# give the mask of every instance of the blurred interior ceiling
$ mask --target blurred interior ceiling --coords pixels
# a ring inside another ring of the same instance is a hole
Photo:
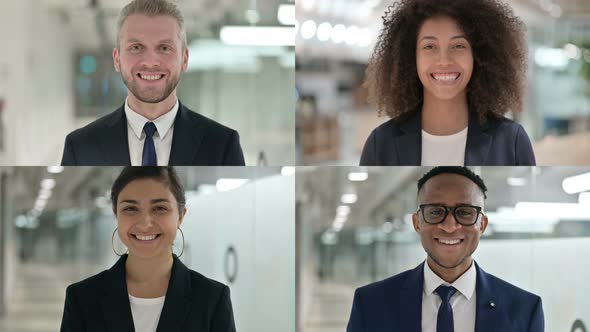
[[[389,6],[399,0],[333,0],[329,1],[317,0],[300,0],[296,2],[297,10],[297,16],[303,18],[311,17],[309,18],[319,17],[340,19],[354,21],[368,25],[374,22],[381,23],[383,14]],[[539,15],[538,19],[553,17],[573,18],[580,17],[590,17],[590,2],[586,0],[503,0],[513,8],[518,16],[533,17],[530,15]],[[530,12],[528,15],[526,11]]]
[[[293,0],[176,0],[184,16],[188,40],[199,38],[218,38],[218,29],[225,25],[250,25],[247,16],[253,14],[248,10],[255,10],[258,17],[257,25],[263,26],[278,25],[277,12],[279,5],[285,3],[292,3]],[[106,47],[110,49],[115,43],[117,18],[119,11],[130,1],[124,0],[42,0],[45,6],[59,12],[66,22],[70,25],[75,44],[79,50],[93,50]]]
[[[342,24],[347,28],[354,26],[361,29],[368,28],[371,33],[366,38],[370,39],[370,45],[356,45],[351,46],[344,42],[320,42],[317,36],[306,40],[302,36],[302,31],[298,31],[296,42],[298,55],[305,55],[305,58],[299,58],[298,63],[315,58],[327,58],[357,61],[365,64],[372,51],[377,35],[382,27],[382,17],[386,11],[395,1],[389,0],[333,0],[329,1],[317,0],[297,0],[296,5],[296,14],[300,27],[305,21],[312,20],[318,26],[323,22],[329,22],[332,27],[338,24]],[[590,1],[586,0],[505,0],[513,9],[516,15],[522,19],[527,26],[534,26],[547,27],[557,20],[567,20],[575,23],[583,29],[590,29]]]
[[[350,205],[351,211],[344,228],[374,225],[380,225],[389,218],[400,218],[416,209],[416,182],[429,168],[398,167],[394,168],[382,167],[359,168],[347,167],[335,167],[325,168],[307,167],[297,171],[297,200],[304,204],[320,204],[325,211],[325,216],[313,221],[314,232],[322,232],[332,226],[338,205],[342,205],[341,198],[344,193],[356,193],[357,201]],[[578,195],[565,193],[562,188],[562,182],[564,178],[589,172],[589,168],[577,167],[474,167],[474,171],[482,176],[488,188],[487,198],[485,207],[486,211],[493,211],[502,206],[514,206],[518,199],[525,197],[527,201],[550,202],[564,202],[577,203]],[[368,178],[360,183],[347,180],[349,172],[368,171]]]
[[[50,174],[46,167],[17,167],[12,169],[12,192],[14,205],[13,209],[15,213],[22,213],[32,209],[42,187],[41,183],[43,179],[55,179],[54,185],[51,190],[51,195],[44,210],[61,209],[65,208],[86,209],[94,208],[94,204],[97,197],[105,195],[123,167],[66,167],[62,173]],[[203,185],[215,185],[218,179],[257,179],[281,173],[281,167],[175,167],[185,190],[194,190]]]
[[[347,167],[307,167],[297,169],[296,198],[303,204],[313,205],[318,204],[324,210],[319,218],[313,222],[313,228],[315,232],[321,232],[331,227],[335,217],[338,206],[342,205],[341,200],[343,194],[355,194],[358,199],[354,204],[348,204],[351,208],[349,217],[345,227],[365,226],[380,223],[380,214],[390,210],[397,211],[405,211],[408,204],[414,204],[415,180],[421,173],[421,169],[412,167],[373,167],[369,168]],[[348,175],[353,172],[368,172],[368,177],[365,181],[355,182],[348,180]]]

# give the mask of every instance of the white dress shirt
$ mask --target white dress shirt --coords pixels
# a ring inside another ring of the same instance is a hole
[[[457,290],[450,300],[453,312],[454,332],[472,332],[475,330],[476,308],[476,272],[475,265],[472,261],[471,267],[452,284],[447,283],[432,271],[427,262],[424,262],[424,281],[422,305],[422,332],[436,332],[438,309],[442,302],[441,297],[434,291],[441,285],[448,286],[452,286]]]
[[[157,166],[168,166],[172,142],[174,121],[179,107],[178,99],[171,110],[152,121],[156,127],[157,131],[154,135],[153,138],[157,159]],[[134,166],[141,166],[142,162],[143,147],[146,135],[143,131],[143,127],[150,120],[137,113],[130,108],[126,99],[125,104],[125,111],[128,127],[128,141],[131,165]]]
[[[442,165],[449,166],[463,166],[464,164],[466,143],[467,139],[468,127],[465,127],[464,129],[457,133],[451,135],[441,136],[432,135],[423,130],[422,131],[422,143],[421,166],[438,166]]]
[[[165,299],[165,297],[153,298],[138,298],[129,294],[129,298],[135,331],[148,332],[155,332],[157,328]]]

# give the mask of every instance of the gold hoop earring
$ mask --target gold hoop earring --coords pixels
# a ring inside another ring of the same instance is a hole
[[[184,251],[185,244],[185,240],[183,232],[181,228],[179,226],[178,229],[180,231],[182,238],[182,249],[180,255],[176,256],[180,258],[182,255]]]
[[[128,249],[124,254],[120,254],[115,250],[114,245],[114,238],[116,231],[117,233],[118,227],[116,228],[115,229],[112,234],[112,249],[114,253],[118,256],[122,256],[128,253]]]

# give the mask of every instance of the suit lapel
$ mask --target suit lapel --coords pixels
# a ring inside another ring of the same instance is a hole
[[[192,165],[200,146],[201,145],[205,135],[205,127],[203,122],[199,122],[191,116],[190,118],[190,110],[179,103],[179,109],[174,124],[174,129],[170,156],[169,161],[169,165]]]
[[[485,165],[492,142],[492,136],[485,132],[485,125],[483,129],[479,124],[477,114],[469,111],[469,119],[467,140],[466,145],[464,165]]]
[[[188,268],[174,254],[174,259],[171,276],[166,294],[165,301],[157,328],[157,332],[176,331],[180,331],[189,313],[191,306],[190,296],[192,291],[190,275]]]
[[[403,284],[401,295],[397,300],[397,311],[399,315],[397,321],[396,325],[386,330],[394,331],[415,332],[421,332],[422,297],[424,280],[424,263],[422,263],[413,270],[412,270]]]
[[[111,120],[106,124],[104,132],[101,136],[100,142],[103,159],[110,165],[131,165],[129,151],[127,128],[128,127],[123,104],[123,106],[118,109]]]
[[[126,283],[125,266],[127,255],[123,255],[116,263],[105,275],[104,286],[104,296],[101,300],[101,305],[104,316],[104,320],[107,327],[107,331],[114,332],[133,331],[134,328]]]
[[[497,332],[498,321],[503,317],[500,313],[502,311],[501,302],[494,290],[493,281],[485,271],[483,271],[475,262],[477,271],[476,284],[476,319],[475,332]]]
[[[421,112],[414,112],[414,114],[407,120],[400,124],[400,129],[404,133],[395,139],[394,139],[398,156],[399,165],[421,165]]]

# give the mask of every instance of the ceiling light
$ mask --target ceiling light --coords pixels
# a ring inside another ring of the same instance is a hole
[[[281,175],[285,176],[289,176],[295,174],[295,167],[289,166],[285,166],[281,168]]]
[[[41,180],[41,188],[50,190],[54,188],[56,183],[57,182],[53,179],[48,178]]]
[[[284,25],[295,25],[296,20],[295,15],[295,6],[292,4],[280,4],[278,10],[277,14],[277,18],[280,23]]]
[[[345,40],[346,36],[346,28],[345,26],[341,24],[336,24],[338,25],[335,25],[332,31],[332,35],[331,38],[333,42],[337,44],[341,43]]]
[[[342,216],[347,216],[350,212],[350,206],[346,205],[341,205],[337,207],[337,215]]]
[[[216,187],[217,191],[222,192],[233,190],[238,188],[248,182],[248,179],[232,178],[223,178],[216,181]]]
[[[511,186],[525,186],[527,183],[526,179],[522,177],[508,177],[507,180],[507,184]]]
[[[323,22],[318,26],[317,31],[317,36],[318,40],[323,41],[327,41],[330,39],[332,32],[332,28],[331,24],[327,22]]]
[[[368,176],[368,173],[366,172],[352,172],[348,174],[348,180],[358,182],[367,180]]]
[[[346,44],[351,46],[356,44],[359,37],[359,28],[355,26],[351,26],[347,28],[346,33],[345,40]]]
[[[355,194],[343,194],[341,197],[341,202],[344,204],[354,204],[357,200],[357,195]]]
[[[269,46],[295,46],[295,27],[271,26],[223,26],[220,31],[220,38],[223,43],[230,45],[246,45]]]
[[[300,28],[302,38],[305,39],[309,39],[313,38],[316,32],[316,23],[312,20],[308,20],[304,22],[303,22]]]
[[[562,182],[562,187],[565,192],[569,194],[574,194],[590,190],[590,173],[586,173],[574,176],[565,178]]]
[[[48,166],[47,169],[48,172],[53,174],[57,174],[63,172],[64,168],[63,166]]]

